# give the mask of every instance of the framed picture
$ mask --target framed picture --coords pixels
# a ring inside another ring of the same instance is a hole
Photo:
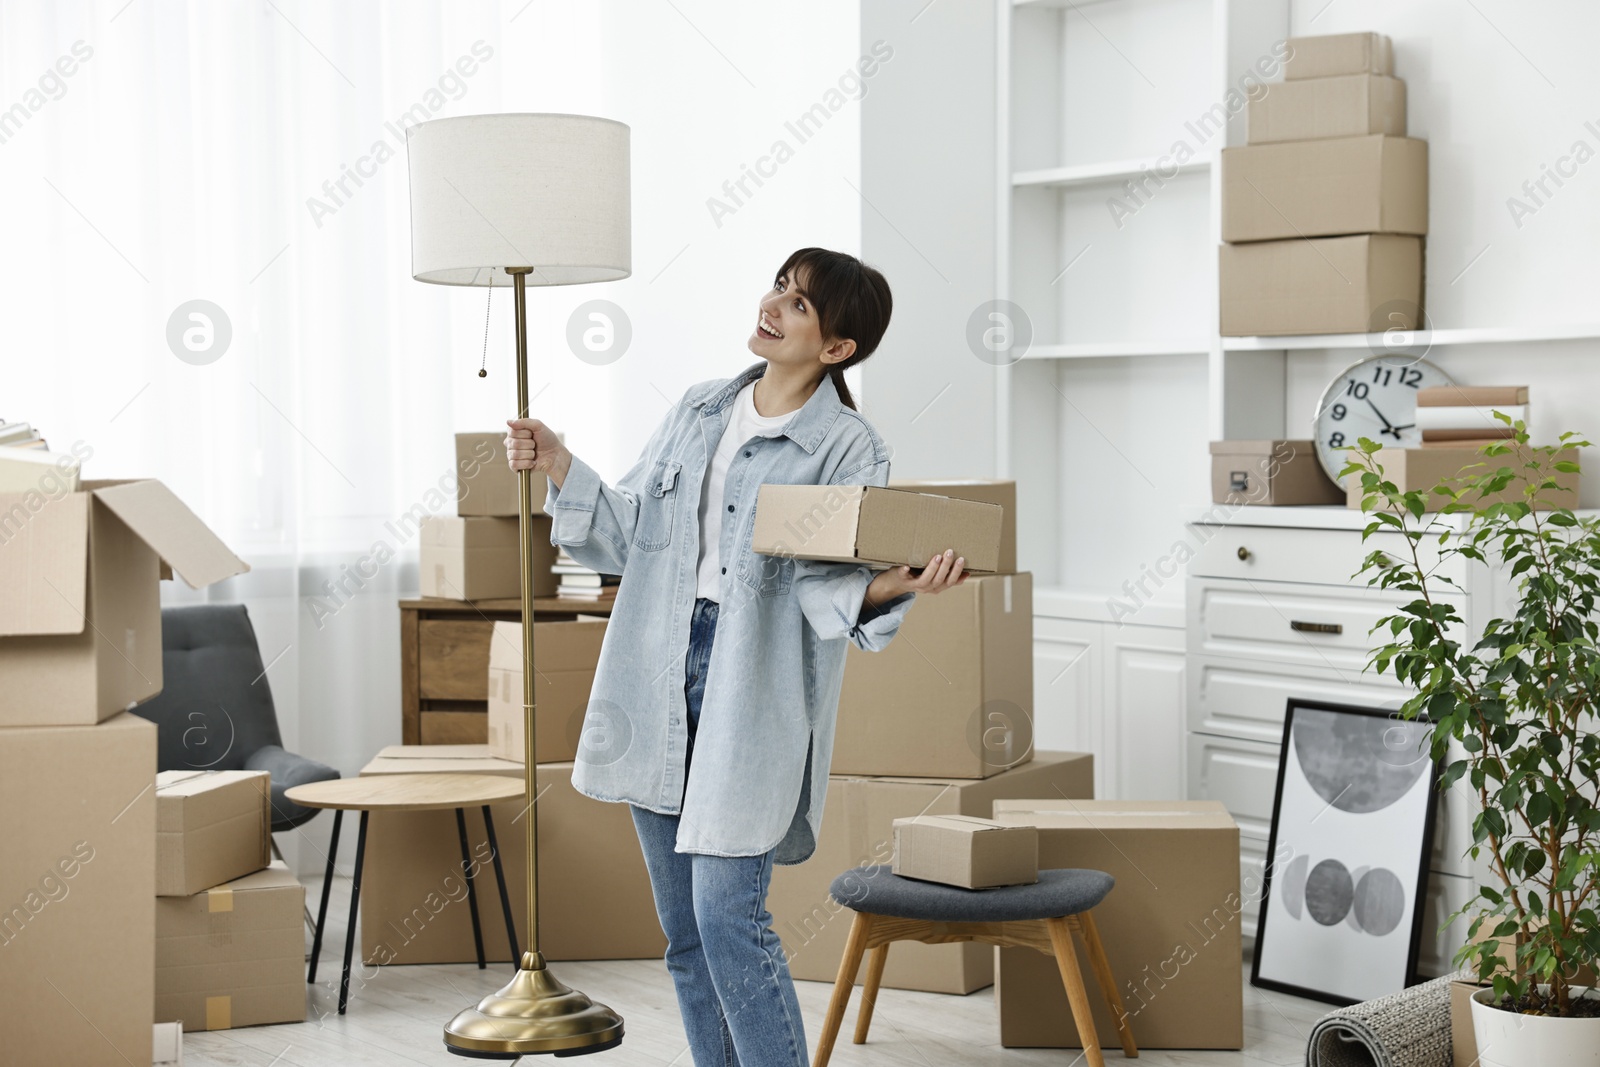
[[[1251,977],[1252,984],[1342,1006],[1393,993],[1415,983],[1440,768],[1430,755],[1431,722],[1403,720],[1393,711],[1290,698],[1287,705]]]

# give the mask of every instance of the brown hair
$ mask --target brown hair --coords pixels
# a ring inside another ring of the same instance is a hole
[[[856,348],[849,358],[827,367],[841,401],[852,410],[858,408],[844,378],[844,371],[868,358],[876,349],[889,324],[892,310],[892,298],[889,286],[882,273],[851,255],[816,247],[806,247],[792,253],[779,270],[774,280],[786,276],[794,283],[794,271],[803,266],[806,270],[806,292],[817,315],[823,340],[854,340]]]

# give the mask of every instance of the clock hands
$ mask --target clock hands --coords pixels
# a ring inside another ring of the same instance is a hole
[[[1401,438],[1400,430],[1410,428],[1410,426],[1402,427],[1396,427],[1391,424],[1370,398],[1365,399],[1384,424],[1384,428],[1383,432],[1392,435],[1398,442]]]

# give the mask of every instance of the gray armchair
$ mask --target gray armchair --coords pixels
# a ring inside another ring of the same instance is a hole
[[[207,605],[162,609],[164,689],[157,697],[131,710],[158,725],[158,770],[265,770],[271,775],[272,832],[292,830],[318,813],[285,800],[284,791],[298,785],[341,777],[336,769],[284,750],[263,660],[248,613],[244,605]]]

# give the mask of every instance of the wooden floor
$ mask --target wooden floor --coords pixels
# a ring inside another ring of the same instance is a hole
[[[317,984],[309,989],[307,1021],[303,1023],[185,1034],[185,1067],[369,1067],[410,1064],[461,1066],[471,1062],[446,1052],[441,1029],[455,1013],[510,979],[510,964],[493,965],[481,972],[473,965],[407,966],[354,969],[348,1014],[337,1015],[337,993],[349,897],[348,879],[335,881]],[[841,1067],[987,1067],[993,1065],[1068,1067],[1084,1063],[1081,1050],[1019,1050],[999,1047],[992,986],[964,997],[886,989],[881,992],[867,1044],[851,1044],[859,986],[831,1061]],[[642,1067],[692,1067],[670,979],[661,960],[554,963],[551,968],[562,981],[616,1008],[625,1018],[626,1034],[622,1048],[586,1061]],[[1245,968],[1245,1049],[1241,1051],[1146,1051],[1135,1061],[1145,1067],[1258,1067],[1304,1063],[1306,1037],[1313,1022],[1330,1009],[1324,1004],[1250,987]],[[813,1053],[832,986],[818,982],[796,982],[808,1042]],[[1107,1067],[1124,1062],[1119,1048],[1105,1049]],[[317,900],[321,879],[307,879],[308,900]],[[544,1062],[546,1057],[527,1057],[526,1064]]]

